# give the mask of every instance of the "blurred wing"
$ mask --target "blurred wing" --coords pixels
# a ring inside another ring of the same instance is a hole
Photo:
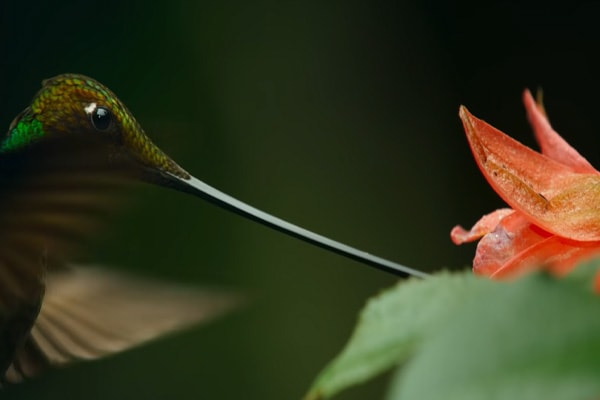
[[[95,359],[131,348],[153,339],[208,320],[230,309],[238,302],[234,296],[216,291],[202,291],[136,278],[97,268],[75,268],[50,273],[47,282],[47,290],[39,316],[24,347],[18,350],[15,359],[5,377],[7,382],[17,382],[36,375],[48,366],[60,366],[74,361]]]
[[[110,162],[110,148],[99,139],[87,138],[70,135],[67,139],[59,138],[43,141],[14,152],[0,155],[0,304],[10,308],[15,301],[20,302],[36,297],[48,266],[61,265],[79,250],[84,239],[93,235],[111,213],[122,192],[122,188],[127,181],[126,166],[117,162]]]

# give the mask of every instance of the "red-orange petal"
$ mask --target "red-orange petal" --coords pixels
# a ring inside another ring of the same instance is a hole
[[[564,165],[530,149],[504,134],[500,131],[469,113],[465,107],[460,107],[460,113],[470,146],[480,169],[492,187],[511,207],[523,213],[529,221],[552,233],[569,239],[581,241],[593,241],[600,240],[600,175],[577,173],[572,167]]]
[[[542,230],[529,222],[521,213],[515,211],[504,218],[493,231],[483,237],[478,244],[475,257],[473,261],[473,269],[474,273],[488,276],[492,276],[500,270],[516,256],[537,243],[544,240],[552,234]]]
[[[552,236],[534,244],[514,257],[490,276],[495,279],[512,278],[537,269],[544,269],[558,276],[564,275],[573,269],[576,265],[579,262],[600,254],[600,242],[574,242],[566,240],[557,236]]]
[[[528,89],[523,92],[523,101],[529,122],[534,132],[537,141],[540,146],[542,154],[564,165],[572,167],[575,172],[597,174],[598,172],[591,164],[572,147],[553,129],[541,105],[536,103]]]
[[[465,243],[474,241],[479,239],[483,236],[495,230],[501,221],[504,218],[514,212],[514,209],[506,208],[496,210],[491,213],[485,215],[479,220],[473,226],[469,231],[465,230],[462,226],[458,225],[453,228],[450,235],[454,244],[459,245]]]

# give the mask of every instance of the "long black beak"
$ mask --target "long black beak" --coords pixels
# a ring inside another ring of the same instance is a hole
[[[420,278],[427,278],[428,274],[365,252],[315,233],[269,214],[240,201],[222,192],[191,176],[185,178],[166,172],[162,172],[162,177],[166,182],[162,183],[175,189],[204,199],[225,209],[266,226],[325,249],[357,261],[402,277],[412,276]]]

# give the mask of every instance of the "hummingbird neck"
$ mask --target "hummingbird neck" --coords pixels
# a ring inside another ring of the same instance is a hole
[[[42,123],[31,115],[26,110],[12,123],[7,134],[4,139],[0,144],[0,153],[5,153],[13,151],[28,145],[45,135]]]

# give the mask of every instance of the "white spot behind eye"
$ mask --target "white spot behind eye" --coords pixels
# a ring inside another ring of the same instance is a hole
[[[87,114],[91,114],[97,107],[97,103],[95,102],[93,102],[84,108],[84,109]]]

